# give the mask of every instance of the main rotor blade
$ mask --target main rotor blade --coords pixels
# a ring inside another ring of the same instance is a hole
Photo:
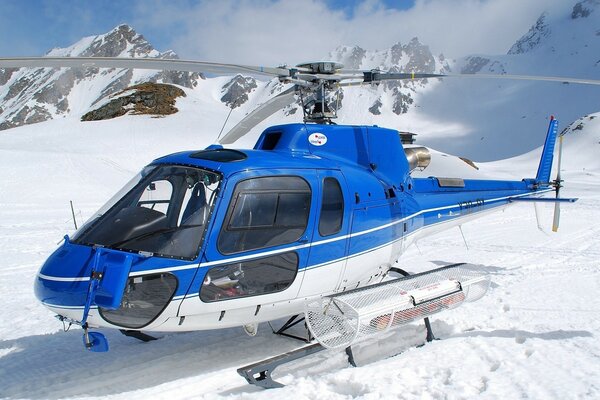
[[[230,74],[241,73],[265,75],[273,77],[288,77],[290,73],[289,69],[258,66],[239,65],[175,59],[143,58],[96,57],[17,57],[15,58],[0,58],[0,68],[19,68],[23,67],[34,68],[41,68],[45,67],[58,68],[70,67],[75,68],[128,68],[158,70],[166,70],[223,74]]]
[[[364,83],[369,83],[390,80],[409,80],[429,78],[467,78],[517,80],[538,81],[545,81],[594,85],[600,85],[600,80],[594,79],[564,77],[542,76],[525,75],[495,74],[459,74],[411,73],[389,73],[383,72],[372,71],[364,73]],[[342,86],[353,86],[351,84]]]
[[[292,87],[284,91],[265,102],[255,109],[245,117],[224,136],[219,141],[220,144],[231,144],[233,143],[245,135],[253,128],[261,122],[279,110],[295,101],[295,86]]]
[[[543,76],[521,75],[499,74],[500,75],[492,74],[445,74],[445,76],[450,77],[470,78],[493,79],[518,80],[537,81],[545,81],[567,83],[594,85],[600,85],[600,80],[594,79],[563,77]]]

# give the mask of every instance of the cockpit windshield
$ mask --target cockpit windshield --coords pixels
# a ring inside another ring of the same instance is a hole
[[[192,167],[172,165],[149,166],[119,192],[120,196],[113,198],[89,221],[74,235],[73,242],[78,244],[97,245],[118,249],[152,253],[153,255],[193,260],[197,255],[220,182],[220,176],[214,172]]]

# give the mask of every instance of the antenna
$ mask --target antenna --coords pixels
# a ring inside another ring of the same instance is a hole
[[[222,134],[230,116],[233,110],[233,106],[232,108],[231,106],[228,114],[221,129],[217,138],[215,142],[218,143],[219,140]]]

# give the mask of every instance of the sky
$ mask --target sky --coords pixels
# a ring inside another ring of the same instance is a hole
[[[548,1],[544,0],[348,0],[146,0],[0,0],[0,57],[41,55],[55,47],[67,47],[83,37],[105,33],[119,24],[126,23],[145,36],[154,47],[161,51],[172,49],[182,58],[221,62],[267,65],[293,64],[324,58],[339,45],[358,45],[368,50],[385,49],[398,42],[405,43],[416,36],[434,52],[452,58],[472,54],[504,54],[531,26],[544,11],[569,10],[577,0]]]

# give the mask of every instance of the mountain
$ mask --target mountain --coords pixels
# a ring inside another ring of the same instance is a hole
[[[348,69],[376,69],[395,72],[448,72],[470,74],[470,79],[449,78],[394,82],[344,88],[337,123],[369,125],[373,124],[416,133],[418,143],[477,161],[488,161],[512,157],[539,147],[543,141],[549,117],[553,113],[565,126],[585,115],[598,111],[598,87],[548,82],[476,79],[477,74],[513,74],[600,78],[600,0],[574,1],[565,12],[544,13],[501,55],[476,54],[457,59],[432,54],[428,46],[415,38],[397,43],[388,49],[372,50],[354,46],[339,46],[323,57],[342,63]],[[0,71],[0,129],[67,116],[79,117],[103,105],[126,87],[148,80],[179,85],[187,96],[178,98],[176,107],[182,112],[192,111],[186,116],[191,120],[200,115],[208,116],[199,122],[201,134],[215,139],[221,130],[227,131],[257,106],[283,90],[285,86],[276,80],[266,81],[243,75],[204,78],[196,74],[98,69],[74,70],[45,69]],[[129,26],[122,25],[105,34],[86,38],[65,49],[53,49],[48,55],[88,56],[177,57],[172,51],[160,53]],[[262,129],[269,125],[302,121],[302,111],[297,103],[274,114],[237,142],[236,147],[252,146]]]
[[[341,46],[329,53],[328,59],[342,63],[346,69],[379,70],[393,72],[406,72],[417,71],[425,73],[443,73],[451,70],[448,62],[443,55],[434,56],[427,45],[422,44],[416,36],[405,44],[398,42],[388,49],[369,51],[357,46]],[[375,98],[362,105],[373,115],[381,115],[385,103],[395,115],[406,114],[415,101],[414,96],[427,86],[428,80],[424,79],[416,81],[388,81],[378,86]]]
[[[556,115],[563,127],[584,115],[599,111],[598,101],[599,87],[549,82],[518,81],[487,79],[446,79],[419,99],[418,112],[411,114],[406,123],[407,127],[421,134],[420,139],[425,139],[427,144],[455,154],[462,154],[476,160],[498,160],[516,155],[514,150],[529,151],[541,145],[550,115]],[[469,74],[505,74],[555,76],[600,79],[600,2],[596,0],[575,1],[569,11],[561,13],[543,13],[521,37],[510,47],[505,55],[473,55],[456,60],[451,66],[454,72]],[[431,121],[424,125],[419,121]]]
[[[12,69],[0,70],[0,130],[22,125],[44,121],[57,117],[72,114],[83,114],[106,97],[119,92],[131,85],[149,81],[175,84],[193,89],[203,77],[195,73],[172,71],[148,71],[117,69],[69,69],[37,68],[35,69]],[[120,25],[104,35],[86,37],[66,48],[55,48],[48,52],[46,56],[77,57],[144,57],[174,59],[178,57],[173,51],[159,52],[141,35],[127,25]]]
[[[147,81],[176,84],[191,89],[197,87],[203,76],[181,72],[154,72],[118,69],[61,69],[40,68],[24,70],[0,70],[0,130],[31,123],[35,123],[66,115],[82,115],[104,103],[109,96],[117,94],[127,87]],[[340,46],[329,54],[328,58],[342,62],[346,68],[363,69],[377,69],[396,72],[414,71],[443,72],[450,68],[442,55],[434,56],[426,45],[421,44],[417,37],[405,44],[397,43],[391,49],[370,51],[358,47]],[[132,28],[127,25],[121,25],[105,34],[87,37],[66,48],[57,48],[48,52],[46,56],[127,57],[179,58],[171,51],[161,53]],[[237,75],[221,85],[219,101],[232,109],[239,108],[250,100],[253,92],[261,92],[266,96],[260,96],[249,103],[253,105],[263,102],[283,87],[278,83],[259,81],[252,77]],[[375,97],[367,106],[372,115],[380,115],[388,102],[394,115],[405,114],[414,103],[415,94],[427,85],[426,80],[411,82],[387,82],[380,87]],[[297,106],[291,106],[284,115],[299,115]]]

